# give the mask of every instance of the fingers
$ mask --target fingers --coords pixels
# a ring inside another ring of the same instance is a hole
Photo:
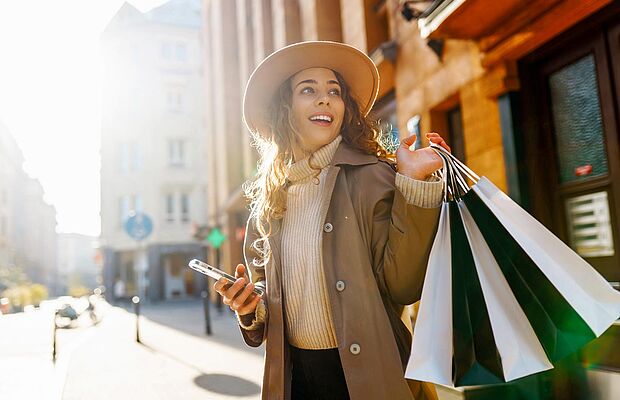
[[[245,277],[245,266],[242,264],[238,264],[235,270],[235,277],[239,278],[241,277]]]
[[[240,315],[248,314],[254,311],[257,305],[261,297],[253,293],[254,284],[250,282],[246,285],[247,280],[244,278],[238,278],[231,286],[230,282],[222,278],[214,284],[214,288],[222,297],[222,302]]]
[[[417,136],[414,134],[412,134],[412,135],[401,140],[401,146],[405,146],[408,150],[416,141]]]
[[[254,285],[252,283],[248,283],[234,298],[230,305],[231,310],[238,312],[240,308],[244,306],[249,297],[253,294],[252,291],[254,289]]]
[[[222,278],[215,282],[213,286],[216,291],[217,292],[221,295],[223,296],[225,292],[229,287],[230,289],[231,283],[227,280],[223,278]]]
[[[242,315],[250,314],[255,312],[257,306],[261,298],[261,297],[253,293],[251,293],[247,301],[241,306],[236,310],[237,314]]]
[[[445,141],[438,133],[432,132],[426,135],[429,141],[431,142],[439,145],[449,152],[451,152],[451,149]]]
[[[245,285],[247,281],[243,278],[238,278],[231,287],[227,289],[224,293],[223,298],[224,304],[231,305],[234,298],[239,294],[240,294]]]

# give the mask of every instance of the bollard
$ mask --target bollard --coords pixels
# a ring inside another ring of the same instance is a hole
[[[56,316],[57,314],[55,312],[53,320],[53,337],[52,356],[52,360],[54,364],[55,364],[57,356],[57,329]]]
[[[134,312],[136,316],[136,342],[141,344],[139,328],[140,306],[140,300],[139,296],[133,296],[132,298],[132,302],[134,305]]]
[[[222,296],[218,296],[217,300],[216,301],[216,307],[219,315],[222,315],[224,310],[223,305],[224,305],[223,302]]]
[[[208,290],[205,290],[201,292],[201,296],[203,300],[203,304],[204,312],[205,323],[206,335],[211,335],[212,333],[211,327],[210,312],[210,302]]]

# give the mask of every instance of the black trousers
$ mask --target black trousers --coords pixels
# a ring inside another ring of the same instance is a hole
[[[348,400],[349,396],[345,378],[338,351],[338,349],[316,350],[311,350],[301,349],[291,346],[292,370],[292,400]]]

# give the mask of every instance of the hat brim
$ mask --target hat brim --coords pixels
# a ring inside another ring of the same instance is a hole
[[[292,44],[273,53],[259,64],[249,78],[244,95],[243,106],[244,121],[250,131],[266,134],[268,129],[268,115],[269,105],[281,84],[296,73],[305,69],[318,67],[327,68],[337,72],[342,76],[349,87],[360,108],[360,112],[365,116],[369,113],[376,99],[379,89],[379,76],[376,66],[368,56],[354,47],[342,43],[326,41],[311,41]]]

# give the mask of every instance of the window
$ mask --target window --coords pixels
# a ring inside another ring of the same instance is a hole
[[[172,45],[169,43],[162,43],[161,46],[161,54],[163,59],[166,60],[171,60],[172,58]]]
[[[184,97],[185,97],[183,89],[178,87],[173,88],[169,88],[166,93],[166,106],[169,111],[174,112],[181,112],[184,108]]]
[[[174,222],[174,196],[173,194],[169,194],[167,195],[166,196],[166,221],[169,222]]]
[[[189,211],[189,198],[188,194],[182,194],[181,197],[181,221],[184,222],[189,222],[190,218]]]
[[[120,172],[125,173],[129,172],[129,144],[127,143],[121,143],[120,146]]]
[[[131,47],[131,57],[134,64],[139,65],[140,63],[140,49],[138,45],[134,44]]]
[[[177,43],[175,48],[175,52],[176,60],[182,62],[188,61],[187,60],[188,56],[187,47],[184,43]]]
[[[126,221],[132,213],[137,213],[143,211],[143,205],[142,196],[138,194],[132,195],[124,195],[120,197],[119,202],[119,216],[120,226],[123,227]]]
[[[170,167],[185,167],[185,144],[184,140],[178,139],[172,139],[168,141],[168,155],[169,163],[168,163]]]
[[[138,143],[131,143],[125,142],[120,144],[120,170],[122,173],[135,172],[139,171],[142,166],[142,150]]]
[[[130,161],[130,165],[131,171],[132,171],[136,172],[140,170],[142,166],[142,150],[138,143],[132,143],[130,147],[130,155],[131,153]]]
[[[142,199],[141,195],[133,195],[132,198],[132,209],[135,213],[139,213],[143,212],[143,208]]]
[[[461,110],[460,105],[446,111],[446,122],[447,122],[449,145],[451,146],[452,152],[459,160],[466,162],[464,142],[464,135]]]
[[[121,227],[122,227],[129,216],[130,210],[130,200],[129,196],[125,195],[120,197],[119,202],[119,222]]]

